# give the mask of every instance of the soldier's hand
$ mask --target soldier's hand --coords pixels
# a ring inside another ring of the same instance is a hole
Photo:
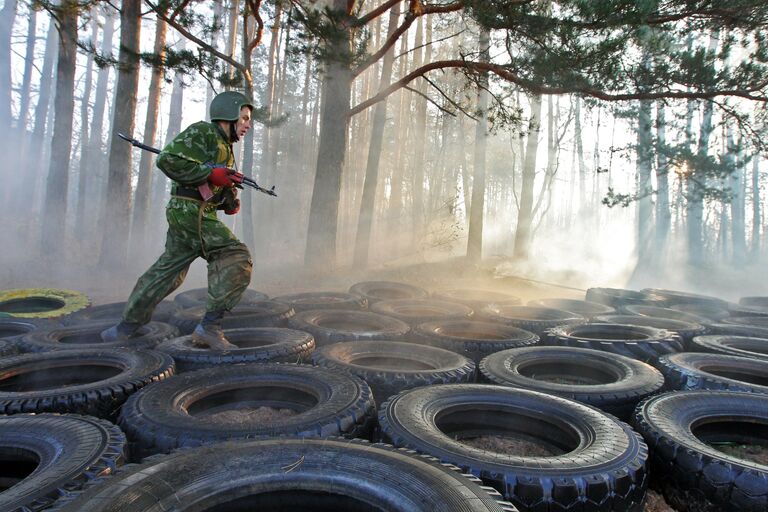
[[[231,177],[229,168],[224,167],[217,167],[212,169],[211,173],[208,178],[208,181],[212,184],[216,186],[225,187],[233,187],[236,183]],[[242,177],[239,181],[242,182]]]

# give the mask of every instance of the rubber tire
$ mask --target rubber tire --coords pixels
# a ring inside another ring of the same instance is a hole
[[[658,306],[663,307],[667,305],[665,299],[657,295],[634,290],[623,289],[619,288],[589,288],[586,292],[585,297],[585,301],[596,302],[610,307],[617,308],[628,305],[639,305]]]
[[[544,299],[532,300],[527,303],[528,306],[535,307],[551,308],[569,312],[580,317],[590,318],[598,315],[616,313],[614,308],[600,303],[583,300],[579,300],[559,298],[546,298]]]
[[[301,312],[290,318],[288,324],[292,328],[308,332],[314,336],[317,347],[343,341],[370,340],[403,340],[410,331],[410,326],[404,322],[395,318],[366,311],[328,310],[311,310]],[[336,322],[349,322],[360,327],[339,329],[322,325],[327,321]]]
[[[369,434],[374,422],[375,408],[370,388],[364,381],[347,373],[312,366],[274,363],[215,367],[182,374],[150,387],[132,397],[122,408],[119,423],[132,442],[132,455],[139,458],[158,453],[167,453],[177,448],[198,446],[224,440],[252,438],[262,436],[328,436],[365,437]],[[189,408],[206,398],[225,393],[233,394],[235,390],[255,387],[279,388],[314,396],[314,404],[298,414],[276,420],[269,424],[260,424],[241,422],[236,424],[189,414]]]
[[[739,299],[739,304],[743,306],[754,306],[759,307],[768,308],[768,296],[753,296],[751,297],[743,297]]]
[[[86,308],[65,316],[61,318],[61,323],[68,326],[82,323],[93,322],[108,321],[115,323],[120,321],[127,302],[116,302]],[[167,323],[171,316],[181,310],[181,306],[177,302],[166,300],[159,303],[153,312],[151,320],[158,322],[162,322]]]
[[[700,304],[718,307],[727,308],[727,301],[712,296],[696,294],[674,290],[647,288],[640,291],[644,293],[661,297],[668,305],[679,304]]]
[[[552,308],[525,306],[501,305],[493,305],[481,310],[477,316],[479,320],[494,322],[519,328],[533,333],[542,337],[548,329],[561,325],[572,324],[586,321],[586,317],[566,311]]]
[[[428,322],[417,326],[413,331],[412,338],[415,342],[445,349],[463,355],[477,364],[485,357],[493,353],[512,348],[518,348],[537,344],[540,339],[536,334],[516,327],[495,323],[470,320],[445,320],[437,322]],[[490,334],[484,338],[482,334]],[[475,335],[466,335],[471,333]]]
[[[354,284],[350,287],[348,292],[357,295],[366,299],[369,306],[381,300],[406,299],[420,299],[428,297],[428,292],[420,287],[398,282],[386,281],[365,281]]]
[[[131,337],[126,340],[106,343],[101,340],[100,333],[115,323],[112,321],[101,321],[56,327],[51,329],[34,331],[18,338],[16,342],[23,352],[44,352],[68,350],[105,350],[114,348],[151,349],[163,341],[179,336],[178,328],[165,323],[152,321],[141,327],[135,336]],[[80,342],[66,342],[67,338],[73,338]]]
[[[331,292],[313,292],[299,293],[279,296],[272,299],[274,301],[286,304],[293,308],[296,312],[309,310],[326,309],[363,310],[367,308],[367,300],[355,294],[344,292]]]
[[[0,443],[6,456],[2,456],[3,464],[12,464],[14,460],[29,460],[24,452],[36,454],[37,467],[33,472],[0,494],[0,510],[29,512],[47,509],[61,496],[66,496],[81,489],[89,480],[112,473],[123,463],[126,438],[118,427],[106,421],[89,416],[42,414],[19,414],[11,416],[0,416]]]
[[[733,324],[741,326],[750,327],[755,327],[763,329],[768,329],[768,317],[756,316],[732,316],[722,320],[721,323],[726,324]]]
[[[192,371],[204,368],[242,363],[291,362],[296,363],[308,360],[315,346],[314,338],[308,333],[291,329],[265,327],[267,328],[249,328],[225,330],[225,334],[228,340],[239,347],[236,349],[223,351],[211,349],[194,344],[191,336],[183,336],[168,340],[155,347],[172,357],[176,364],[177,373]]]
[[[768,338],[768,328],[763,328],[743,325],[722,323],[716,323],[707,325],[707,334],[724,335],[743,336],[761,338]]]
[[[693,426],[732,419],[741,422],[753,422],[764,429],[768,421],[768,396],[757,394],[701,390],[666,393],[649,398],[638,406],[633,422],[635,429],[643,435],[651,450],[651,473],[654,487],[661,489],[667,502],[677,510],[709,512],[764,512],[768,504],[768,471],[765,466],[728,455],[709,446],[693,434]]]
[[[406,389],[436,384],[461,383],[473,382],[475,375],[475,364],[465,357],[450,351],[430,346],[421,346],[410,343],[397,342],[351,341],[337,343],[320,348],[311,355],[313,363],[322,367],[349,372],[361,378],[370,385],[376,404],[380,404],[392,396]],[[383,358],[419,363],[429,369],[407,369],[377,366],[372,364],[363,364],[362,359]]]
[[[208,290],[207,287],[194,289],[179,293],[172,299],[179,304],[183,309],[198,307],[206,307]],[[269,299],[268,295],[252,289],[246,289],[243,294],[238,305],[252,304],[258,302],[265,301]]]
[[[520,298],[509,294],[493,291],[478,289],[449,289],[437,291],[432,293],[432,298],[449,302],[455,302],[460,303],[472,308],[476,312],[492,304],[502,304],[519,305],[522,303]]]
[[[551,330],[545,341],[545,345],[558,346],[566,346],[599,350],[641,360],[647,363],[652,363],[661,355],[683,351],[683,344],[680,337],[670,331],[636,325],[592,323],[594,324],[579,324],[556,327]]]
[[[694,336],[689,348],[691,351],[713,353],[745,357],[751,358],[757,360],[768,361],[768,338],[761,338],[742,336],[716,335]]]
[[[159,508],[181,512],[188,510],[247,510],[271,510],[322,510],[370,512],[374,510],[468,512],[517,512],[512,505],[503,501],[497,492],[480,486],[480,481],[470,475],[461,475],[457,467],[441,464],[433,458],[379,444],[368,444],[358,440],[318,439],[270,439],[221,443],[174,453],[169,456],[153,457],[142,464],[130,466],[54,508],[59,512],[151,512]],[[355,501],[333,505],[327,501],[347,497]],[[261,501],[252,497],[259,494],[264,496]]]
[[[129,396],[150,383],[162,380],[172,375],[174,370],[173,362],[169,355],[149,350],[111,349],[107,351],[89,350],[73,350],[23,355],[0,360],[0,414],[52,412],[86,414],[108,419],[114,418],[118,409]],[[9,391],[7,379],[38,371],[69,367],[79,367],[82,373],[84,365],[118,368],[119,373],[106,378],[64,387],[25,391]]]
[[[681,312],[693,314],[707,319],[706,325],[707,324],[720,321],[730,315],[729,311],[723,308],[718,307],[714,307],[710,305],[694,304],[678,304],[669,306],[669,308]]]
[[[590,323],[605,323],[614,324],[633,325],[670,331],[678,335],[686,346],[693,337],[706,334],[710,331],[708,327],[700,324],[665,318],[658,318],[645,316],[629,315],[602,315],[593,318]]]
[[[246,304],[238,305],[224,316],[222,323],[223,329],[231,329],[265,327],[282,327],[286,325],[289,318],[296,313],[290,305],[268,300]],[[191,334],[206,312],[205,305],[181,310],[171,317],[169,323],[176,326],[183,335]]]
[[[768,361],[763,361],[742,357],[719,354],[711,354],[695,352],[685,352],[677,354],[669,354],[658,359],[657,366],[664,375],[667,390],[696,390],[700,389],[737,391],[768,394],[768,385],[760,385],[741,378],[749,378],[768,383]]]
[[[61,325],[47,320],[28,319],[24,318],[0,317],[0,340],[14,340],[25,334],[38,330],[45,329],[49,329]]]
[[[506,350],[492,354],[481,361],[479,368],[482,376],[486,382],[509,387],[526,389],[560,396],[596,407],[625,421],[629,420],[637,404],[643,399],[660,391],[664,383],[664,377],[656,368],[635,359],[596,350],[566,347],[546,347],[542,346]],[[529,368],[533,366],[552,366],[559,372],[567,374],[567,367],[575,367],[581,375],[602,375],[614,380],[592,384],[576,384],[551,382],[531,377]]]
[[[674,309],[651,306],[630,305],[628,306],[622,306],[620,309],[621,314],[628,315],[655,318],[669,319],[696,324],[703,325],[709,322],[707,318],[689,313],[685,313]]]
[[[436,386],[414,389],[401,393],[382,405],[379,411],[379,421],[384,440],[428,454],[481,478],[485,484],[495,488],[522,512],[581,509],[599,511],[641,511],[647,484],[646,464],[648,455],[646,445],[629,426],[588,406],[566,399],[532,391],[495,386],[465,384]],[[482,450],[465,445],[453,436],[502,433],[516,428],[562,448],[569,453],[548,457],[517,456]],[[451,430],[443,433],[436,423],[437,419],[451,425]],[[568,447],[560,435],[571,435]]]
[[[0,317],[6,315],[17,318],[36,318],[40,319],[61,317],[84,308],[90,305],[90,300],[87,296],[80,292],[69,290],[50,288],[30,288],[26,289],[13,289],[0,291]],[[32,304],[42,299],[49,308],[34,312],[12,311],[9,314],[8,309],[12,303],[26,302]]]
[[[473,309],[462,304],[430,299],[400,299],[396,300],[383,300],[375,303],[369,308],[372,312],[396,318],[412,326],[427,322],[454,319],[469,319],[473,314]]]

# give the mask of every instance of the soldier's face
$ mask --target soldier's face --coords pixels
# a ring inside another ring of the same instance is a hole
[[[240,139],[244,136],[251,127],[251,112],[250,108],[246,107],[242,107],[240,111],[240,116],[235,125],[235,129],[237,134]]]

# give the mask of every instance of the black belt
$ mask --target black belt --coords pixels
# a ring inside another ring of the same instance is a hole
[[[173,192],[172,195],[203,201],[202,197],[197,189],[190,188],[179,186],[177,186]]]

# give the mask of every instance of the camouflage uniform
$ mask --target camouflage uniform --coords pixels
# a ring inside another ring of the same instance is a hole
[[[168,229],[164,253],[138,280],[129,298],[123,314],[123,321],[141,324],[148,322],[156,305],[183,283],[190,265],[197,257],[204,257],[208,262],[208,283],[207,312],[229,311],[237,304],[250,281],[252,262],[248,249],[217,217],[216,209],[224,209],[224,205],[234,200],[234,190],[211,186],[214,197],[207,202],[177,195],[183,189],[193,189],[206,182],[211,170],[210,165],[232,167],[235,160],[231,144],[222,128],[215,123],[199,122],[188,127],[163,149],[157,160],[157,165],[173,182],[170,200],[166,209]]]

